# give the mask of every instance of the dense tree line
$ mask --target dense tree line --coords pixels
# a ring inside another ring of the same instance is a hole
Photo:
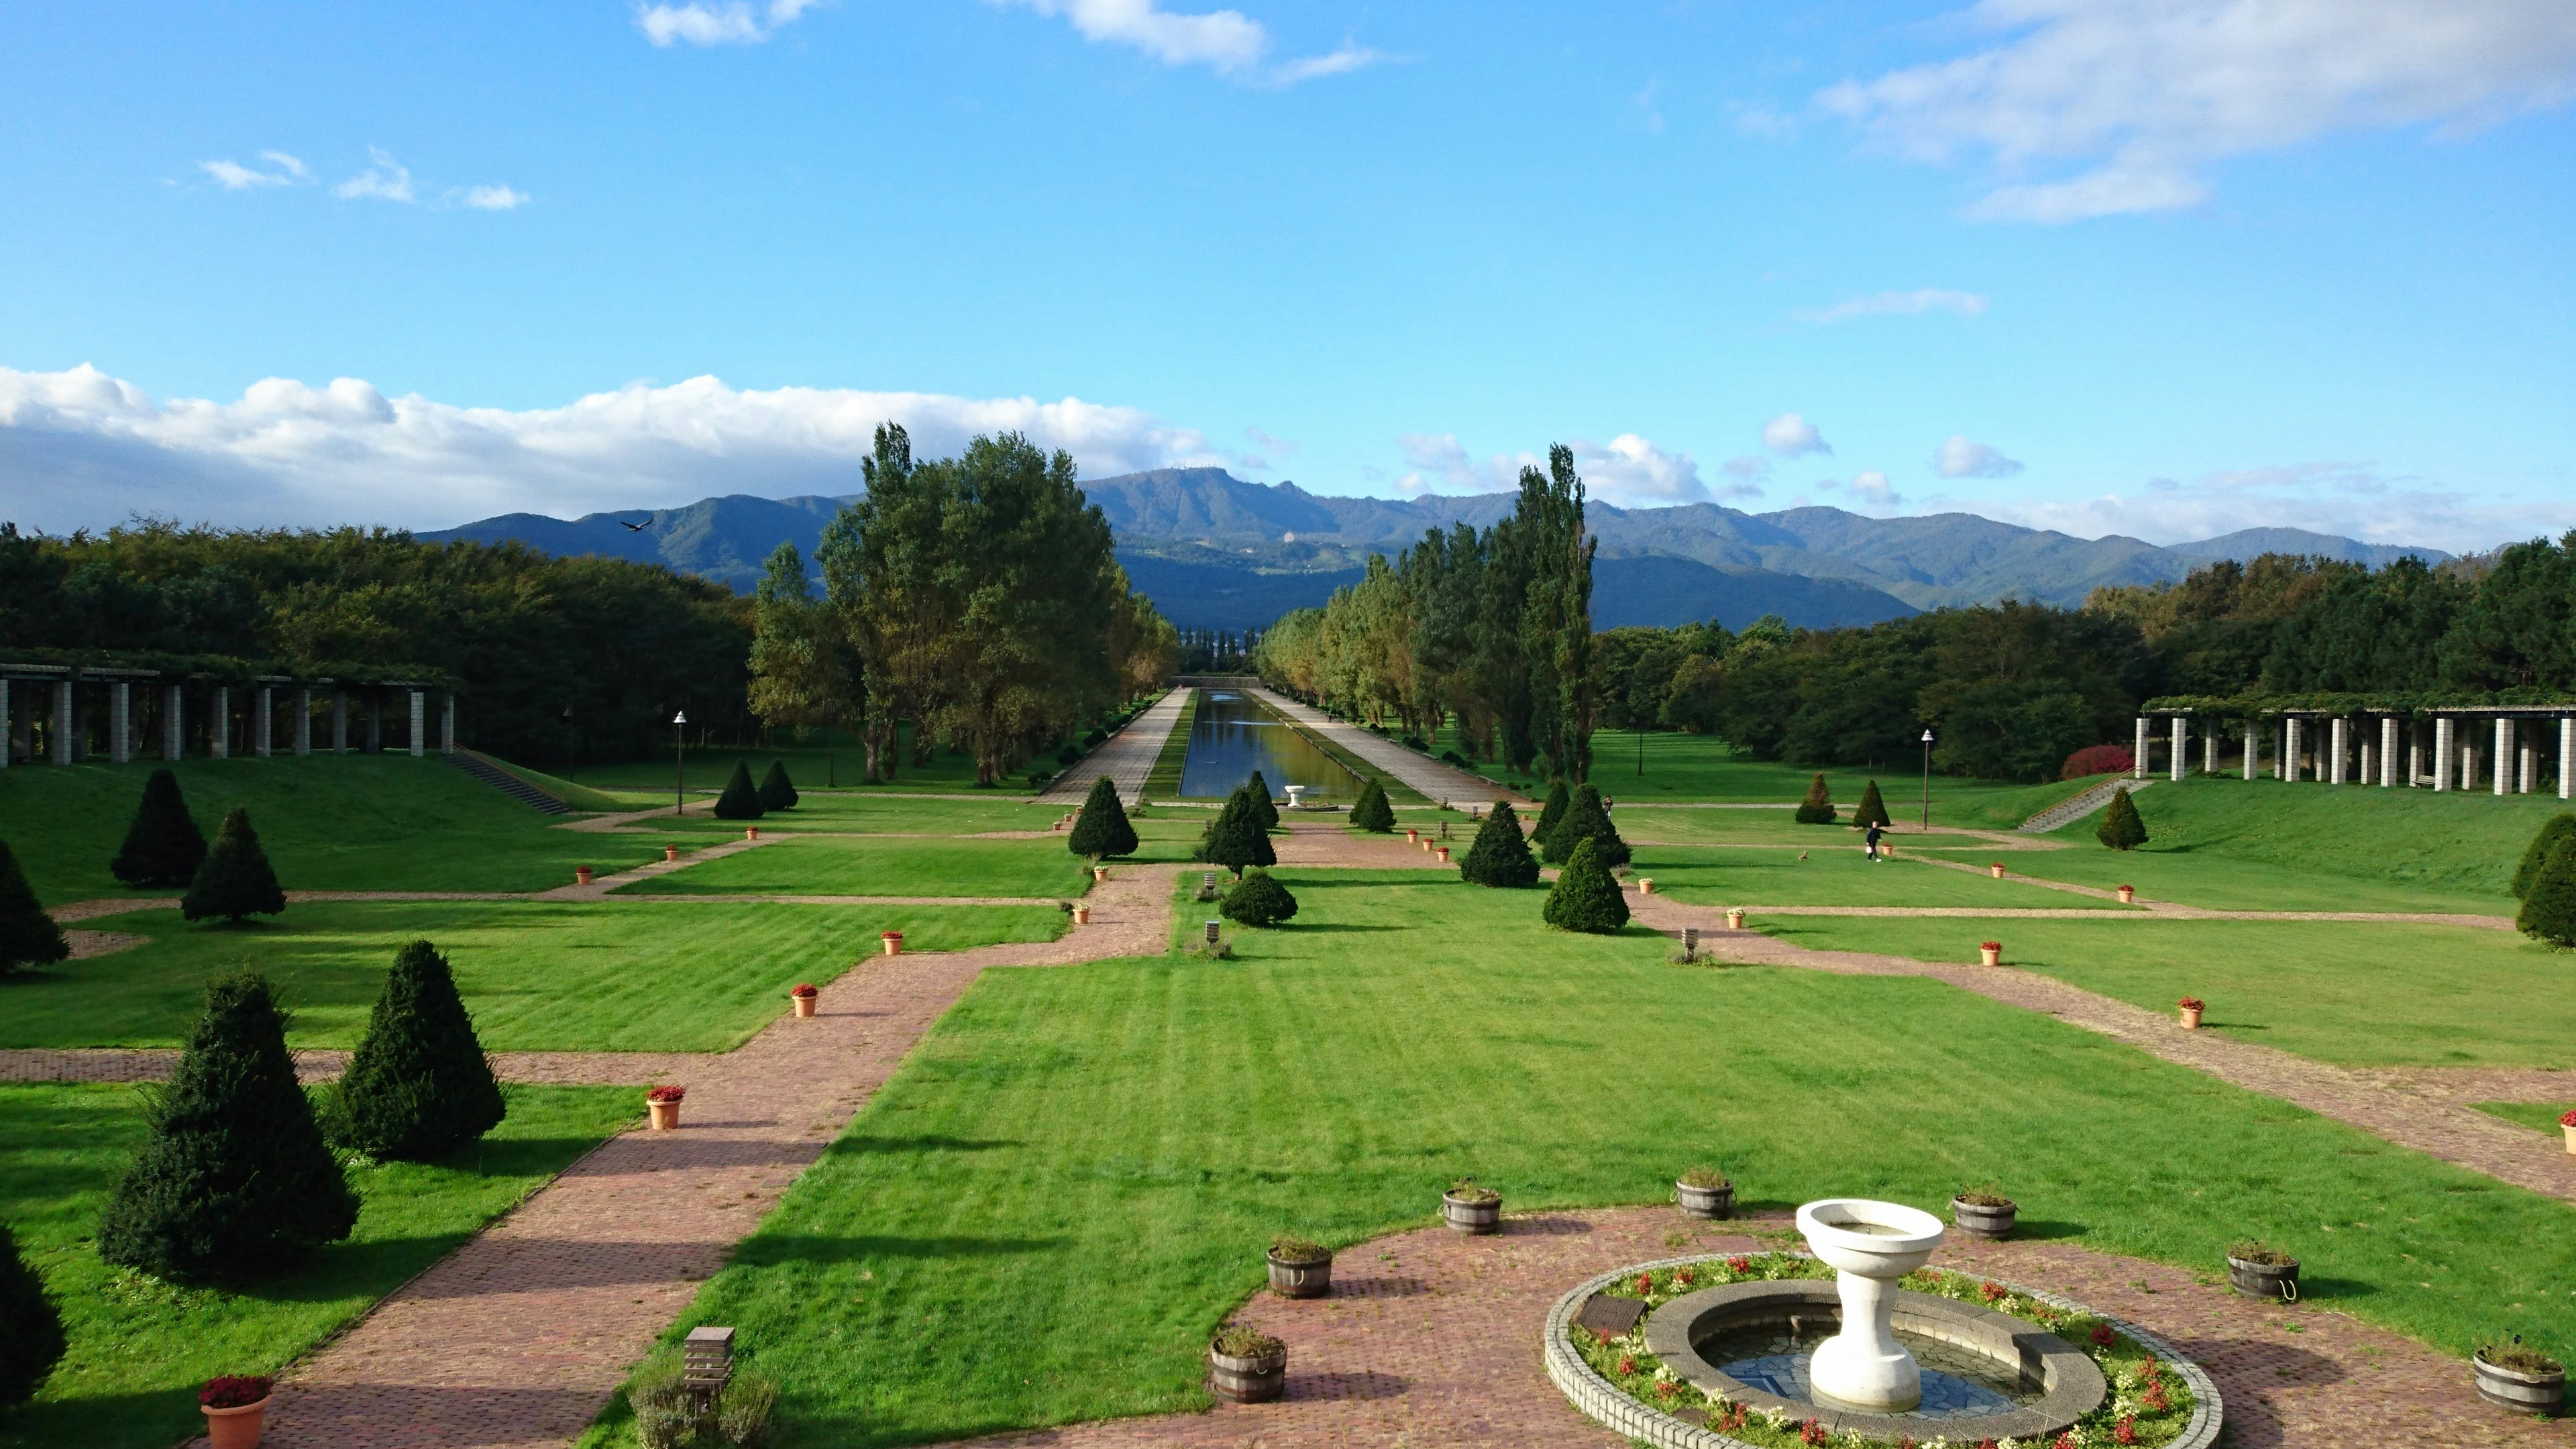
[[[142,521],[98,535],[28,536],[0,523],[0,648],[103,663],[129,661],[204,670],[245,683],[254,672],[352,676],[416,671],[459,681],[462,742],[534,762],[631,756],[669,743],[669,718],[681,708],[704,727],[749,726],[743,703],[751,608],[720,585],[653,566],[595,557],[550,557],[518,544],[427,543],[393,530],[224,530]]]
[[[824,586],[817,596],[792,545],[774,552],[756,593],[751,706],[774,725],[855,728],[864,743],[870,780],[893,778],[907,725],[916,764],[941,739],[972,754],[980,783],[996,783],[1023,762],[1163,681],[1177,661],[1178,635],[1149,602],[1130,591],[1102,510],[1084,500],[1068,453],[1046,454],[1017,434],[977,438],[955,459],[915,460],[903,427],[880,426],[865,466],[867,492],[828,524],[817,552]]]
[[[1585,489],[1568,448],[1552,447],[1547,471],[1524,467],[1514,514],[1481,531],[1462,523],[1447,532],[1432,531],[1392,563],[1373,555],[1361,581],[1337,591],[1323,608],[1292,611],[1261,635],[1253,660],[1263,677],[1274,686],[1382,727],[1391,716],[1411,735],[1427,735],[1453,721],[1471,754],[1525,769],[1543,758],[1551,775],[1579,779],[1586,771],[1601,698],[1589,610],[1594,546],[1584,527]]]

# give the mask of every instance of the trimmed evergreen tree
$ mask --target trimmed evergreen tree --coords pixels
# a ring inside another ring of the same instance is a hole
[[[141,800],[111,869],[116,878],[131,886],[184,887],[191,883],[208,850],[203,834],[189,813],[172,770],[158,767],[147,778]]]
[[[1521,831],[1517,815],[1507,802],[1497,801],[1483,823],[1462,864],[1462,877],[1469,882],[1495,888],[1524,888],[1536,884],[1540,875],[1539,863],[1531,853]]]
[[[360,1208],[314,1117],[285,1045],[285,1019],[263,978],[247,973],[216,981],[169,1082],[153,1102],[148,1140],[118,1185],[98,1221],[97,1242],[102,1259],[178,1283],[243,1282],[292,1268],[322,1244],[347,1238]]]
[[[783,760],[774,760],[759,784],[758,797],[764,811],[771,811],[792,809],[799,803],[800,797],[784,767]]]
[[[1552,780],[1550,789],[1534,828],[1528,838],[1531,845],[1544,852],[1557,828],[1565,818],[1571,802],[1570,787],[1562,776]],[[1549,857],[1552,863],[1560,857]]]
[[[1115,783],[1105,774],[1096,778],[1068,839],[1069,850],[1076,855],[1095,860],[1133,854],[1139,847],[1139,840],[1125,812]]]
[[[191,921],[220,916],[237,923],[252,914],[276,915],[286,909],[285,897],[244,808],[236,807],[223,818],[215,839],[182,901],[183,918]]]
[[[1251,927],[1272,927],[1290,919],[1297,913],[1298,904],[1294,896],[1265,869],[1256,868],[1247,871],[1242,880],[1226,892],[1218,910],[1222,916]]]
[[[2512,894],[2518,898],[2526,898],[2532,882],[2551,853],[2560,842],[2576,838],[2576,814],[2560,813],[2545,823],[2527,846],[2517,866],[2511,885]]]
[[[1824,776],[1820,771],[1814,777],[1803,801],[1796,809],[1794,817],[1797,823],[1810,824],[1834,824],[1837,817]]]
[[[1613,825],[1596,786],[1588,782],[1575,789],[1573,797],[1555,831],[1546,839],[1542,857],[1551,865],[1568,863],[1576,847],[1586,840],[1594,842],[1605,867],[1614,868],[1629,863],[1632,853]]]
[[[1570,857],[1551,888],[1542,912],[1546,924],[1565,930],[1596,934],[1613,934],[1627,923],[1630,913],[1618,882],[1613,875],[1597,840],[1587,837],[1578,840]],[[1571,833],[1560,830],[1560,838],[1569,838]]]
[[[413,941],[400,949],[371,1013],[367,1030],[336,1087],[338,1124],[345,1135],[345,1144],[379,1159],[426,1161],[447,1156],[500,1123],[506,1112],[503,1096],[455,985],[448,961],[426,940]]]
[[[1892,823],[1875,778],[1866,782],[1863,796],[1854,811],[1851,824],[1864,829],[1872,825],[1884,828]]]
[[[8,1226],[0,1222],[0,1410],[31,1400],[66,1350],[66,1336],[59,1313],[45,1293],[41,1280],[25,1261]]]
[[[746,764],[738,760],[733,771],[713,808],[716,818],[732,820],[760,819],[765,812],[760,793],[754,784]]]
[[[0,841],[0,978],[25,965],[47,964],[68,958],[70,946],[59,927],[42,907],[8,845]]]
[[[2097,829],[2097,836],[2105,846],[2117,850],[2126,851],[2146,842],[2149,837],[2142,820],[2125,786],[2117,786],[2105,809],[2103,818]]]
[[[1246,867],[1275,865],[1276,857],[1266,831],[1260,826],[1251,788],[1247,785],[1233,793],[1203,834],[1197,858],[1205,862],[1224,866],[1240,876]]]
[[[2515,921],[2519,930],[2560,947],[2576,947],[2576,835],[2560,841],[2535,872]]]
[[[1256,769],[1251,775],[1245,788],[1249,791],[1256,808],[1256,818],[1264,831],[1278,829],[1280,817],[1276,804],[1273,800],[1271,789],[1262,773]]]
[[[1373,779],[1364,784],[1362,791],[1350,814],[1350,825],[1356,828],[1377,832],[1389,832],[1394,828],[1395,820],[1390,801],[1382,786]]]

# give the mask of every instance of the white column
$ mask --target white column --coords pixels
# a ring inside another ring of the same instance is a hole
[[[210,717],[210,754],[212,758],[221,759],[228,758],[230,741],[229,737],[230,715],[228,686],[218,685],[213,688]]]
[[[2397,744],[2397,722],[2394,716],[2383,716],[2381,721],[2377,783],[2380,788],[2392,788]]]
[[[2244,758],[2242,764],[2243,778],[2248,781],[2256,780],[2259,754],[2258,743],[2259,721],[2248,719],[2244,731]]]
[[[0,769],[7,769],[12,762],[13,747],[12,724],[10,709],[10,683],[6,678],[0,678]]]
[[[2521,744],[2518,750],[2517,794],[2534,794],[2537,784],[2537,748],[2530,744]]]
[[[2349,744],[2349,721],[2344,717],[2339,716],[2331,721],[2331,759],[2325,772],[2332,784],[2341,785],[2348,782],[2346,761]]]
[[[2359,746],[2359,773],[2357,777],[2358,782],[2366,785],[2372,783],[2376,777],[2374,768],[2376,761],[2375,744],[2366,740]]]
[[[295,692],[295,714],[293,736],[293,753],[299,757],[310,756],[312,745],[312,727],[311,714],[312,692],[309,687],[299,686]]]
[[[2576,782],[2571,782],[2571,775],[2576,775],[2576,717],[2563,716],[2559,722],[2558,797],[2564,800],[2576,797],[2571,795],[2571,788],[2576,788]]]
[[[2215,724],[2203,733],[2203,763],[2202,770],[2205,775],[2215,776],[2219,771],[2219,738]]]
[[[264,684],[257,687],[254,699],[252,732],[254,757],[271,758],[273,751],[273,687]]]
[[[2178,712],[2172,718],[2169,768],[2170,780],[2178,782],[2183,780],[2188,772],[2188,754],[2187,745],[2189,717]]]
[[[2492,793],[2499,797],[2508,794],[2514,749],[2514,721],[2507,717],[2498,717],[2494,723],[2494,740]]]
[[[332,750],[334,754],[344,755],[349,752],[348,737],[348,709],[346,692],[335,687],[332,693],[331,705],[332,719]]]
[[[408,746],[409,752],[414,758],[425,755],[426,709],[425,691],[413,688],[409,693],[409,723]]]
[[[73,764],[74,685],[67,679],[54,683],[54,717],[52,749],[53,762],[60,765]]]
[[[129,682],[119,680],[110,685],[110,760],[115,763],[124,763],[131,759],[131,686]]]
[[[2452,790],[2456,768],[2455,721],[2449,717],[2437,717],[2435,722],[2434,765],[2434,790],[2438,792]]]
[[[2133,778],[2144,779],[2147,775],[2150,746],[2150,727],[2148,718],[2142,715],[2135,718],[2133,756]]]
[[[441,753],[452,755],[455,751],[456,701],[452,689],[442,692],[442,704],[440,742]]]
[[[2286,721],[2286,742],[2282,758],[2280,776],[2284,781],[2296,781],[2302,778],[2302,747],[2303,721],[2294,715]]]
[[[165,761],[175,761],[182,756],[184,749],[183,710],[184,692],[181,685],[165,685],[163,707],[163,743],[162,756]]]

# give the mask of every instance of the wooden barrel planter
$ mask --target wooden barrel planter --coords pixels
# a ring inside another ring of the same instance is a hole
[[[2554,1414],[2563,1404],[2565,1391],[2565,1373],[2563,1367],[2545,1370],[2519,1369],[2489,1362],[2483,1349],[2473,1359],[2477,1392],[2487,1402],[2512,1411],[2534,1414]]]
[[[1499,1231],[1500,1195],[1480,1192],[1476,1196],[1464,1197],[1454,1191],[1443,1194],[1443,1215],[1446,1225],[1455,1231],[1476,1235],[1490,1235]]]
[[[1981,1194],[1974,1201],[1968,1195],[1954,1196],[1951,1205],[1954,1226],[1964,1235],[1980,1240],[2001,1241],[2011,1237],[2017,1218],[2017,1205],[2008,1199]]]
[[[1238,1404],[1276,1401],[1283,1394],[1287,1353],[1285,1344],[1278,1339],[1252,1334],[1257,1352],[1246,1354],[1228,1353],[1213,1345],[1209,1349],[1210,1389],[1220,1399]]]
[[[2280,1263],[2256,1262],[2236,1257],[2232,1252],[2227,1259],[2231,1284],[2235,1291],[2244,1296],[2277,1301],[2295,1301],[2298,1295],[2299,1262],[2293,1259]]]
[[[1685,1217],[1706,1220],[1725,1220],[1731,1217],[1733,1189],[1731,1183],[1714,1186],[1699,1186],[1684,1182],[1676,1182],[1676,1192],[1680,1210]]]
[[[1307,1299],[1325,1297],[1330,1292],[1333,1257],[1328,1251],[1319,1258],[1286,1258],[1274,1247],[1267,1255],[1269,1283],[1273,1291],[1284,1298]]]

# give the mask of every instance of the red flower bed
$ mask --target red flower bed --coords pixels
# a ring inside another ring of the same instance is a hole
[[[2098,775],[2132,773],[2135,767],[2135,760],[2130,748],[2106,744],[2087,747],[2070,754],[2062,764],[2061,779],[2070,780]]]
[[[2205,1010],[2205,1002],[2198,997],[2186,996],[2178,1000],[2178,1007],[2185,1010]]]
[[[810,998],[819,995],[819,989],[813,983],[800,983],[791,989],[790,996],[800,998]]]
[[[684,1099],[685,1087],[677,1085],[662,1085],[650,1088],[646,1095],[647,1101],[657,1103],[675,1103]]]
[[[269,1397],[274,1381],[268,1376],[244,1375],[224,1375],[209,1380],[202,1386],[199,1397],[201,1405],[209,1408],[228,1409],[247,1407]]]

